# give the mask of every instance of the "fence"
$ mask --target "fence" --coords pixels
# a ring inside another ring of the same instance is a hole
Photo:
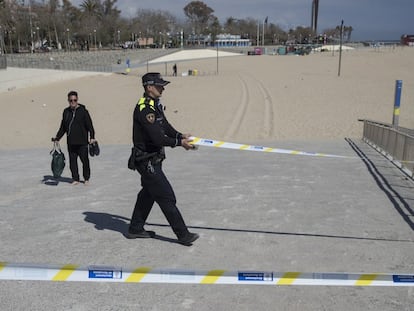
[[[7,54],[7,66],[13,67],[47,69],[66,70],[83,71],[106,72],[115,72],[124,71],[127,65],[126,62],[128,60],[130,66],[137,67],[150,60],[176,51],[176,49],[130,49],[128,50],[89,51],[56,52],[25,54]]]
[[[0,55],[0,69],[6,69],[7,67],[7,62],[6,55]]]
[[[366,142],[374,147],[390,159],[395,164],[399,167],[408,175],[413,179],[414,165],[414,130],[401,127],[394,127],[391,125],[369,120],[358,120],[363,122],[363,138]]]

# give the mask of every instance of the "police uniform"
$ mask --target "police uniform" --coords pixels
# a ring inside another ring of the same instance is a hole
[[[176,206],[176,198],[171,185],[162,170],[162,162],[165,158],[164,146],[168,146],[172,147],[181,146],[182,134],[176,130],[172,126],[165,117],[163,107],[158,98],[151,98],[146,92],[135,107],[133,117],[133,141],[134,145],[129,162],[129,168],[137,170],[141,176],[141,182],[142,188],[138,194],[129,229],[129,238],[153,237],[155,233],[143,229],[154,202],[158,204],[177,237],[179,242],[183,244],[187,244],[192,242],[198,238],[198,234],[190,233],[186,225],[180,212]],[[162,79],[159,73],[149,73],[143,76],[143,85],[152,85],[165,86],[169,82]]]

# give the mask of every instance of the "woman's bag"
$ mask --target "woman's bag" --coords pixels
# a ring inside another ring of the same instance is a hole
[[[52,155],[51,168],[53,175],[54,178],[58,178],[62,175],[65,165],[65,158],[64,154],[61,150],[60,145],[58,141],[54,141],[54,146],[50,153]]]

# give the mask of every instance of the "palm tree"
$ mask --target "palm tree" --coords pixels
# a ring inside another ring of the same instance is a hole
[[[82,4],[80,6],[82,10],[83,14],[84,14],[90,17],[95,16],[99,16],[100,14],[101,2],[100,4],[99,0],[84,0]]]
[[[58,16],[59,12],[58,11],[59,1],[57,0],[49,0],[49,8],[48,12],[49,18],[49,27],[51,23],[52,25],[53,30],[55,38],[55,40],[58,48],[60,46],[59,42],[59,38],[56,23],[56,21],[59,20]],[[51,42],[50,35],[49,33],[49,46],[51,46]]]
[[[79,36],[84,40],[89,37],[93,34],[94,36],[95,46],[96,44],[96,37],[97,31],[100,27],[100,23],[102,16],[101,11],[102,13],[102,6],[99,0],[84,0],[80,6],[81,12],[81,23],[82,27],[79,31]]]
[[[350,41],[351,40],[351,36],[353,29],[353,27],[351,26],[347,26],[349,27],[345,27],[347,28],[347,33],[346,31],[347,35],[347,41]]]
[[[103,0],[101,7],[101,15],[100,17],[102,32],[105,36],[103,37],[104,41],[108,43],[112,40],[114,46],[117,41],[121,41],[122,34],[126,34],[125,29],[120,21],[120,11],[116,8],[115,3],[116,5],[117,0]]]

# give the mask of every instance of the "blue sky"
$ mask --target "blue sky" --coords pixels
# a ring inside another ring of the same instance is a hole
[[[414,0],[319,0],[318,32],[328,28],[334,28],[344,20],[344,25],[354,27],[352,39],[357,40],[398,40],[402,34],[414,34]],[[268,16],[268,21],[280,26],[285,30],[299,26],[310,27],[311,19],[311,8],[312,0],[205,0],[204,3],[214,10],[214,14],[219,18],[220,22],[224,22],[227,17],[242,18],[250,17],[262,21]],[[179,18],[185,18],[183,8],[192,1],[184,0],[155,0],[151,1],[131,0],[118,0],[116,6],[122,11],[122,15],[128,17],[133,16],[137,9],[150,9],[167,11]],[[72,0],[73,5],[78,5],[83,0]]]

